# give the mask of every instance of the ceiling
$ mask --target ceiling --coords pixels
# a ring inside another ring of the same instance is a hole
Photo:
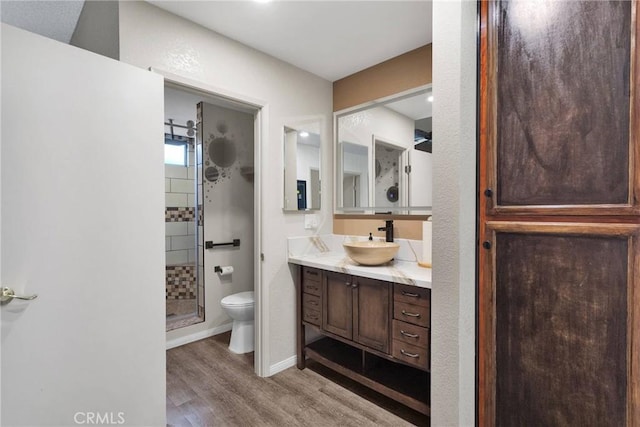
[[[342,0],[327,1],[323,0],[289,1],[180,1],[150,0],[152,4],[298,67],[331,81],[336,80],[431,42],[432,12],[431,0],[348,1]],[[3,22],[67,43],[71,38],[84,1],[14,1],[2,0],[0,8]]]

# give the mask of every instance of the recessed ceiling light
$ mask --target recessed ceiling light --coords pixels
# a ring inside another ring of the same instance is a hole
[[[309,135],[310,134],[306,131],[303,131],[299,132],[299,135],[304,138],[308,137]]]
[[[433,102],[433,96],[431,95],[427,97],[427,101],[429,102]]]

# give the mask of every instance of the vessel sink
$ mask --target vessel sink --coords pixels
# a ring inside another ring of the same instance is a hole
[[[394,258],[399,248],[399,244],[391,242],[375,241],[358,241],[354,242],[346,242],[342,244],[348,256],[359,264],[370,266],[380,265],[388,262]]]

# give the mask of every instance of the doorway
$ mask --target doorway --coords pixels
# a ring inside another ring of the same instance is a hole
[[[261,236],[260,171],[260,143],[262,132],[262,106],[250,100],[227,96],[221,92],[172,75],[165,75],[165,92],[175,94],[189,104],[195,118],[195,136],[194,207],[196,213],[194,239],[196,270],[196,312],[198,321],[167,332],[167,349],[228,331],[232,323],[220,305],[220,300],[227,295],[253,289],[255,296],[255,372],[260,375],[261,352],[260,321],[261,306],[260,289],[261,265],[259,260]],[[216,267],[233,266],[235,271],[229,275],[218,274]],[[239,116],[245,124],[242,130],[231,128]],[[227,241],[239,241],[239,245],[218,245]],[[180,124],[188,123],[188,118],[182,116]],[[167,106],[165,114],[170,113]]]

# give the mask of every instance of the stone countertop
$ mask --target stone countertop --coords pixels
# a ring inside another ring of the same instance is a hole
[[[414,261],[393,260],[383,265],[377,266],[365,266],[357,264],[343,252],[335,251],[301,255],[289,255],[289,262],[295,264],[336,272],[344,273],[369,278],[415,286],[423,288],[431,288],[431,276],[432,272],[431,268],[427,268],[421,267]]]

